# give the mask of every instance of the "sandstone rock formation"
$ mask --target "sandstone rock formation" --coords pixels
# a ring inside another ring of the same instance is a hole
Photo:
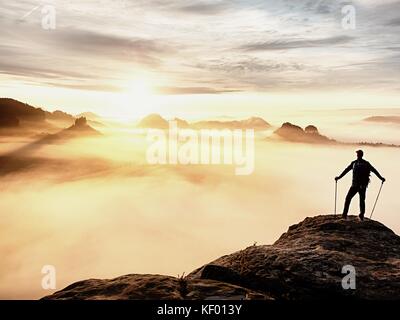
[[[184,278],[178,278],[156,275],[128,275],[110,280],[84,280],[76,283],[44,299],[259,299],[292,300],[337,299],[379,299],[400,300],[400,237],[381,223],[367,219],[362,222],[352,215],[347,221],[330,215],[307,218],[298,224],[292,226],[272,245],[253,246],[218,259],[197,269]],[[342,280],[346,275],[341,269],[346,265],[354,266],[356,273],[356,289],[343,290]]]
[[[276,136],[284,140],[292,142],[315,143],[336,143],[336,141],[329,138],[323,135],[321,135],[316,127],[312,125],[307,126],[304,130],[300,127],[296,125],[286,122],[279,128],[274,132]]]

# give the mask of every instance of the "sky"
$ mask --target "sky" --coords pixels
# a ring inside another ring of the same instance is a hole
[[[133,0],[56,0],[50,1],[23,0],[2,2],[0,8],[0,96],[8,96],[50,109],[61,109],[73,113],[92,111],[105,115],[134,117],[152,112],[188,113],[227,112],[246,109],[249,113],[266,108],[303,107],[327,108],[356,107],[398,107],[400,103],[400,47],[399,43],[400,23],[400,1],[386,0],[368,0],[348,2],[333,0],[261,0],[205,1]],[[355,9],[355,29],[344,28],[342,8],[350,3]],[[41,22],[48,16],[48,12],[42,12],[46,5],[55,8],[55,29],[45,30]]]

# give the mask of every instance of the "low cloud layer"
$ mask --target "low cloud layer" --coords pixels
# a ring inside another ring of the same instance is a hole
[[[146,142],[145,136],[109,131],[101,137],[71,140],[64,143],[44,144],[40,148],[24,147],[28,141],[17,138],[3,138],[0,147],[1,159],[11,155],[19,159],[8,172],[0,171],[0,252],[2,259],[0,266],[0,298],[39,298],[50,293],[40,287],[42,265],[55,265],[57,273],[57,290],[73,282],[89,278],[110,278],[131,273],[154,273],[176,275],[188,272],[222,255],[237,251],[254,243],[267,244],[274,242],[289,226],[302,220],[307,216],[332,213],[334,176],[340,173],[354,158],[354,146],[331,146],[270,142],[263,139],[256,143],[255,173],[249,176],[235,176],[233,166],[220,166],[148,165],[144,158]],[[398,212],[400,208],[397,198],[399,186],[398,169],[393,165],[398,159],[398,149],[376,148],[365,147],[366,158],[388,179],[374,216],[399,234]],[[360,110],[355,110],[353,114],[346,113],[346,119],[359,119],[357,123],[319,129],[331,136],[347,134],[347,139],[360,140],[354,136],[362,132],[383,130],[387,125],[365,123],[360,120]],[[352,179],[349,174],[339,184],[338,211],[342,208],[344,197]],[[368,190],[367,207],[369,212],[379,188],[379,181],[374,176]],[[326,122],[332,124],[332,119],[344,119],[338,111],[335,115],[326,115]],[[310,119],[306,114],[299,114],[296,123],[309,123]],[[351,213],[358,213],[356,198],[351,207]],[[388,138],[398,129],[389,127]],[[384,139],[384,131],[380,131],[379,138]],[[325,161],[332,158],[335,152],[335,161]],[[372,110],[365,110],[365,114],[372,114]]]

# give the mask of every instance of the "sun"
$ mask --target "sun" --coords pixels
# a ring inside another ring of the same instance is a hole
[[[132,81],[127,85],[126,92],[130,97],[138,102],[142,103],[146,103],[153,98],[154,94],[154,91],[152,86],[150,82],[146,79],[137,79]]]
[[[148,114],[153,112],[154,109],[157,104],[157,95],[156,95],[153,83],[147,78],[143,77],[141,78],[136,78],[133,80],[126,81],[123,86],[124,90],[119,96],[118,111],[116,115],[121,121],[129,121]]]

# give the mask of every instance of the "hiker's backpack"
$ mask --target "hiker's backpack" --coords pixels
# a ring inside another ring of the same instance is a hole
[[[353,184],[366,186],[369,184],[370,180],[370,171],[371,173],[369,161],[368,162],[364,160],[355,160],[353,166]]]

